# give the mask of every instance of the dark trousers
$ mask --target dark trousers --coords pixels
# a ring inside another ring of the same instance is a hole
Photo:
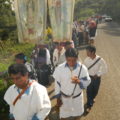
[[[90,76],[91,78],[91,82],[89,86],[87,88],[87,107],[92,107],[94,102],[93,100],[94,100],[98,93],[101,80],[101,79],[102,78],[98,77],[95,79],[94,77]]]
[[[79,44],[80,46],[82,44],[84,39],[84,35],[83,32],[78,32],[78,36]]]
[[[96,26],[95,28],[91,28],[89,31],[90,38],[91,37],[95,37],[96,33]]]

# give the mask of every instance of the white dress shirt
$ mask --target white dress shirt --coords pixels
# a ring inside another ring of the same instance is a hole
[[[58,49],[55,49],[53,53],[53,62],[54,66],[61,64],[66,61],[65,54],[65,49],[63,47],[61,51],[60,50],[60,55],[57,53],[59,52]]]
[[[82,94],[74,99],[72,97],[68,97],[68,98],[62,96],[62,103],[63,103],[60,109],[60,118],[66,118],[71,116],[75,117],[73,116],[81,116],[83,114],[84,110],[83,91],[82,93],[83,89],[87,88],[87,87],[90,83],[91,82],[87,69],[83,64],[82,66],[81,73],[79,77],[80,81],[80,84],[77,84],[76,88],[74,92],[74,93],[73,97],[74,96],[78,95],[80,93]],[[78,76],[80,71],[81,63],[77,63],[75,67],[74,67],[72,71],[70,69],[66,63],[66,62],[62,64],[57,67],[53,75],[53,76],[55,79],[55,94],[58,95],[62,92],[63,93],[66,95],[71,96],[71,94],[72,94],[75,87],[75,83],[72,83],[72,77],[77,76]]]
[[[47,65],[51,64],[50,55],[50,53],[48,49],[46,47],[46,63]]]
[[[90,77],[91,76],[95,76],[96,75],[100,77],[101,76],[107,72],[107,65],[104,59],[102,57],[92,68],[88,70],[89,72]],[[86,58],[84,62],[85,66],[88,68],[94,63],[95,63],[96,60],[99,59],[100,56],[96,55],[97,56],[93,59],[92,59],[89,57]]]
[[[4,99],[9,105],[10,107],[10,114],[12,114],[13,115],[15,120],[33,120],[33,116],[37,116],[35,117],[40,120],[44,120],[49,113],[51,108],[51,105],[50,100],[48,96],[46,88],[36,82],[32,82],[34,83],[30,86],[16,103],[17,104],[13,105],[13,102],[17,96],[18,96],[21,91],[22,90],[18,88],[14,85],[13,85],[10,87],[8,89],[5,94]]]

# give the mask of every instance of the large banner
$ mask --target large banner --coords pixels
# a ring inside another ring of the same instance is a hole
[[[44,36],[46,25],[47,8],[47,0],[15,0],[14,3],[16,18],[17,23],[18,31],[19,42],[22,43],[26,42],[33,43],[37,44],[45,42],[44,41]]]
[[[74,8],[75,0],[48,0],[49,8],[50,17],[53,33],[53,37],[55,42],[61,42],[70,41],[72,36],[72,30],[73,18]]]

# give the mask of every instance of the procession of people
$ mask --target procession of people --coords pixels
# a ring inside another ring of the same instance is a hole
[[[54,69],[53,76],[55,83],[55,98],[57,101],[56,106],[59,107],[59,118],[62,120],[69,120],[71,119],[76,120],[80,120],[80,117],[85,113],[89,113],[95,102],[95,97],[96,99],[99,89],[102,75],[106,73],[107,71],[107,65],[104,59],[100,56],[96,54],[96,47],[92,45],[89,45],[86,49],[86,54],[87,58],[84,61],[84,63],[81,63],[78,58],[78,51],[72,46],[72,42],[69,42],[65,44],[60,43],[62,44],[57,43],[53,53],[53,63]],[[10,108],[10,120],[27,120],[29,117],[29,120],[44,120],[50,112],[51,106],[50,100],[46,91],[46,88],[49,82],[49,77],[50,73],[46,72],[44,73],[44,70],[45,71],[48,71],[49,67],[43,67],[43,65],[47,65],[46,56],[41,56],[41,58],[39,58],[39,62],[44,63],[38,66],[38,62],[34,61],[34,64],[29,63],[28,64],[26,56],[22,53],[18,53],[20,54],[15,55],[15,61],[16,63],[10,66],[8,70],[8,72],[14,84],[7,90],[4,97],[5,101],[9,104]],[[84,94],[83,90],[86,89],[87,99],[86,108],[84,108]],[[37,71],[42,70],[43,70],[42,74],[41,74]],[[24,106],[26,106],[26,109],[24,109]],[[42,50],[41,52],[45,53]],[[37,67],[35,64],[37,63]],[[35,65],[36,67],[32,67]],[[46,76],[48,77],[46,78],[44,77]],[[44,74],[45,74],[45,76],[42,75]]]
[[[54,46],[52,52],[46,44],[41,42],[41,43],[35,45],[34,49],[31,52],[31,57],[29,60],[25,54],[20,52],[14,56],[15,60],[13,64],[8,68],[8,72],[10,77],[13,81],[13,85],[9,87],[4,96],[4,100],[8,103],[10,109],[9,120],[45,120],[50,113],[52,107],[50,99],[47,90],[48,87],[51,86],[51,78],[52,78],[54,86],[55,91],[54,95],[54,99],[56,99],[56,105],[59,110],[55,112],[59,112],[59,120],[80,120],[83,114],[87,114],[90,112],[94,104],[99,91],[101,81],[101,77],[107,72],[107,65],[104,59],[96,53],[97,49],[95,45],[95,40],[97,33],[97,26],[98,22],[96,17],[91,17],[84,21],[80,21],[76,20],[71,24],[69,20],[67,21],[65,14],[62,17],[60,10],[60,4],[61,6],[60,0],[56,2],[55,10],[59,9],[56,19],[58,23],[53,23],[56,25],[51,24],[52,28],[54,29],[53,33],[53,37],[52,44]],[[87,45],[86,50],[86,58],[83,63],[80,61],[79,54],[79,49],[76,49],[82,46],[80,45]],[[29,26],[29,35],[32,40],[35,38],[34,30],[38,27],[33,28]],[[85,104],[84,96],[85,92],[83,92],[85,89],[87,97],[87,101]],[[64,6],[67,10],[69,6],[66,7],[67,1]],[[60,14],[62,19],[58,20],[58,19]],[[35,2],[31,1],[31,6]],[[52,5],[50,1],[49,6]],[[64,11],[68,14],[68,11]],[[57,25],[57,29],[55,28]],[[61,28],[61,26],[65,28]]]
[[[76,46],[77,47],[88,44],[93,45],[94,45],[96,36],[97,36],[97,30],[98,20],[99,22],[98,18],[94,17],[91,17],[83,21],[79,21],[75,20],[73,24],[73,28],[71,29],[73,29],[72,36],[73,36],[72,38]]]

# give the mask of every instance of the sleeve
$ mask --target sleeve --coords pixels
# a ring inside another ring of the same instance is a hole
[[[108,69],[107,71],[107,65],[103,58],[101,58],[100,63],[100,67],[98,73],[97,71],[97,76],[99,76],[99,77],[106,73],[107,73]]]
[[[71,41],[72,43],[72,48],[75,48],[75,45],[73,40]]]
[[[37,98],[37,104],[36,102],[37,106],[37,110],[38,112],[33,116],[32,120],[44,120],[47,116],[49,113],[51,109],[51,103],[47,92],[46,88],[43,87],[42,92],[42,94],[39,93],[41,93],[41,89],[37,90],[38,98],[37,96],[38,100]]]
[[[61,84],[60,79],[60,75],[59,77],[60,71],[58,67],[55,69],[55,73],[54,71],[53,76],[55,80],[55,95],[59,95],[60,93]]]
[[[28,72],[32,72],[32,66],[28,63],[25,64],[25,65],[27,68]]]
[[[48,49],[46,49],[46,53],[47,63],[48,65],[51,64],[50,58],[50,54]]]
[[[53,53],[53,63],[55,67],[57,64],[58,58],[56,54],[57,54],[56,48]]]
[[[6,101],[9,106],[9,119],[14,119],[13,111],[13,107],[12,103],[13,101],[11,99],[12,87],[14,86],[12,86],[9,88],[8,89],[5,94],[4,97],[5,102]]]
[[[7,103],[8,104],[10,105],[11,103],[11,96],[12,90],[11,92],[11,87],[9,88],[8,89],[5,94],[4,97],[4,99]]]
[[[82,67],[83,65],[82,69],[82,73],[81,71],[82,77],[80,77],[80,88],[82,89],[86,89],[89,84],[90,84],[91,80],[89,76],[89,74],[87,69],[83,64]]]

